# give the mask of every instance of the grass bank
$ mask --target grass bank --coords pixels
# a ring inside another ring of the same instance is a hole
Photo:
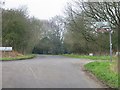
[[[86,70],[92,73],[100,80],[101,80],[107,85],[113,88],[118,88],[118,72],[113,71],[112,72],[111,67],[114,63],[113,61],[113,63],[107,62],[93,62],[89,63],[84,66]]]
[[[30,54],[28,55],[24,55],[13,57],[6,57],[0,58],[0,60],[4,61],[17,60],[21,60],[34,58],[36,55],[34,54]]]
[[[110,60],[110,56],[95,56],[83,55],[71,54],[65,54],[62,56],[65,56],[75,58],[81,58],[85,59],[98,60]],[[114,57],[111,59],[116,60],[117,60],[117,57]]]

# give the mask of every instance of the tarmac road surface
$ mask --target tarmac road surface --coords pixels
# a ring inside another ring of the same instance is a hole
[[[100,83],[93,79],[88,76],[82,69],[83,65],[89,62],[91,62],[90,60],[86,60],[73,58],[70,58],[62,56],[46,55],[38,55],[37,57],[29,60],[10,61],[3,61],[2,64],[2,88],[103,88],[103,84],[102,86]]]

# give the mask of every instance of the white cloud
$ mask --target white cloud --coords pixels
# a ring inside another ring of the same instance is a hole
[[[66,4],[66,2],[68,2],[71,0],[5,0],[6,4],[5,5],[6,8],[18,8],[18,7],[26,5],[28,8],[28,12],[29,10],[30,15],[32,15],[39,18],[40,19],[49,19],[49,18],[54,16],[57,15],[62,14],[62,11],[64,7]]]

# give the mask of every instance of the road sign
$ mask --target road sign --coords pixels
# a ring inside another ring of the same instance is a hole
[[[12,51],[12,47],[0,47],[0,51]]]
[[[96,22],[95,27],[96,27],[95,31],[100,32],[107,32],[111,31],[110,24],[107,22]]]
[[[95,30],[96,32],[100,32],[105,33],[103,32],[108,32],[108,29],[104,28],[96,28]]]
[[[107,22],[96,22],[96,27],[99,28],[105,27],[110,28],[110,24]]]

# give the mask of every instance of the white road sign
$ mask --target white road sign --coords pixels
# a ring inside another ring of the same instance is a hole
[[[107,32],[111,31],[111,28],[109,22],[96,22],[95,25],[96,28],[95,31],[100,32]]]
[[[96,27],[99,28],[110,28],[110,26],[109,22],[96,22]]]
[[[12,47],[0,47],[0,51],[12,51]]]

